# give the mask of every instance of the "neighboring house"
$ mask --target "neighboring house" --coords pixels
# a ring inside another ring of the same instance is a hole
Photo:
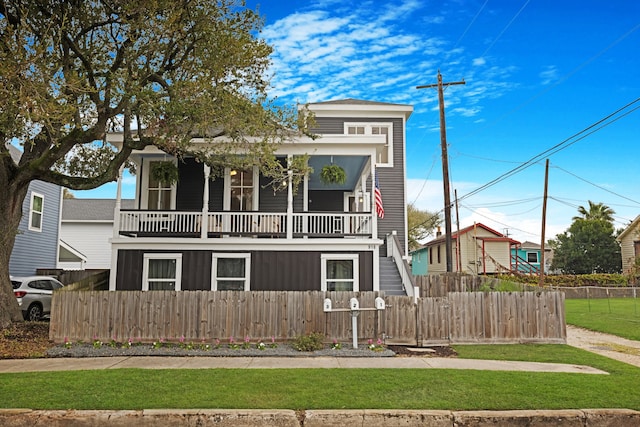
[[[530,241],[526,241],[516,246],[511,248],[511,267],[514,272],[525,274],[540,274],[541,252],[541,245]],[[549,248],[545,248],[545,272],[548,272],[551,260],[551,251]]]
[[[622,260],[622,270],[624,274],[631,272],[635,265],[636,261],[640,255],[640,214],[624,229],[616,239],[620,243]]]
[[[405,148],[406,121],[413,110],[412,106],[348,99],[310,104],[309,108],[315,115],[317,139],[301,137],[277,146],[276,155],[284,165],[288,156],[308,154],[313,173],[306,176],[294,195],[291,182],[284,182],[284,190],[276,193],[267,185],[270,180],[260,175],[258,168],[247,170],[225,170],[223,178],[209,179],[210,167],[189,158],[176,161],[180,177],[176,185],[164,185],[149,174],[155,163],[173,158],[152,146],[129,157],[137,164],[135,209],[116,208],[111,255],[111,290],[275,290],[296,291],[313,290],[388,291],[402,285],[397,265],[403,268],[407,252]],[[348,181],[344,184],[325,185],[319,181],[319,174],[323,165],[336,164],[345,170]],[[373,185],[377,175],[384,209],[384,218],[377,217]],[[111,134],[109,140],[117,145],[122,135]],[[395,272],[391,278],[388,266]],[[409,295],[414,288],[406,286]]]
[[[428,275],[428,249],[425,245],[411,252],[411,266],[412,274],[415,276]]]
[[[63,200],[60,235],[60,248],[57,268],[67,270],[109,269],[111,265],[111,244],[110,240],[113,236],[113,222],[116,199],[91,199],[71,198]],[[125,209],[130,209],[134,207],[134,200],[121,200],[121,206]]]
[[[471,274],[491,274],[507,272],[511,272],[511,257],[512,249],[521,243],[480,223],[462,229],[452,234],[452,272],[459,272]],[[428,251],[428,274],[440,274],[446,272],[446,235],[440,235],[425,245]]]
[[[30,183],[27,194],[23,202],[22,209],[23,215],[18,230],[10,259],[9,270],[11,275],[18,276],[36,275],[36,269],[55,269],[58,256],[58,246],[61,210],[62,187],[53,184],[37,180]],[[22,154],[20,150],[12,145],[8,145],[9,151],[14,161],[18,162]]]

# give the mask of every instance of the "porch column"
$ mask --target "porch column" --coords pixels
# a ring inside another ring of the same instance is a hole
[[[374,160],[374,157],[370,157],[371,171],[371,188],[370,195],[371,193],[370,202],[370,210],[372,217],[372,238],[377,240],[378,236],[378,232],[377,221],[378,217],[376,213],[375,202],[375,176],[376,172]]]
[[[206,239],[208,236],[208,219],[209,191],[210,165],[204,164],[204,182],[203,199],[202,212],[200,236],[202,239]]]
[[[122,177],[124,168],[124,164],[120,168],[118,173],[117,184],[116,198],[114,210],[113,225],[113,238],[111,244],[111,260],[109,280],[109,291],[115,291],[116,287],[118,248],[113,244],[113,240],[119,237],[121,201],[122,183]]]
[[[293,193],[292,186],[293,172],[291,169],[292,155],[287,155],[287,173],[288,177],[287,200],[287,220],[286,239],[293,239]]]
[[[119,236],[120,222],[121,198],[122,186],[122,177],[124,168],[123,164],[119,169],[117,181],[117,188],[115,205],[114,209],[113,228],[113,237],[116,238]]]

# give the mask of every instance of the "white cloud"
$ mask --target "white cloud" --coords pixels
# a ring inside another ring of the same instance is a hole
[[[550,65],[552,66],[547,66],[539,73],[539,77],[540,77],[542,81],[542,85],[547,85],[557,80],[558,78],[558,70],[556,66]]]

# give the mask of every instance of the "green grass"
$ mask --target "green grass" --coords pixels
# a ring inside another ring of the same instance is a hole
[[[484,346],[455,346],[461,357],[468,358],[523,360],[585,364],[607,371],[610,375],[422,369],[267,369],[156,370],[128,369],[0,374],[0,406],[9,408],[60,409],[224,408],[336,409],[346,408],[355,409],[424,409],[479,410],[599,408],[627,408],[640,410],[640,369],[626,364],[564,345],[490,345]]]
[[[596,331],[612,334],[634,340],[640,340],[640,300],[631,298],[613,298],[609,299],[565,299],[566,323]]]

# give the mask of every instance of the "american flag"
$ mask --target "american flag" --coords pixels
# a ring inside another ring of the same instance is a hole
[[[384,218],[384,208],[383,206],[381,193],[377,174],[375,176],[375,187],[374,191],[375,203],[375,207],[377,215],[380,218]]]

